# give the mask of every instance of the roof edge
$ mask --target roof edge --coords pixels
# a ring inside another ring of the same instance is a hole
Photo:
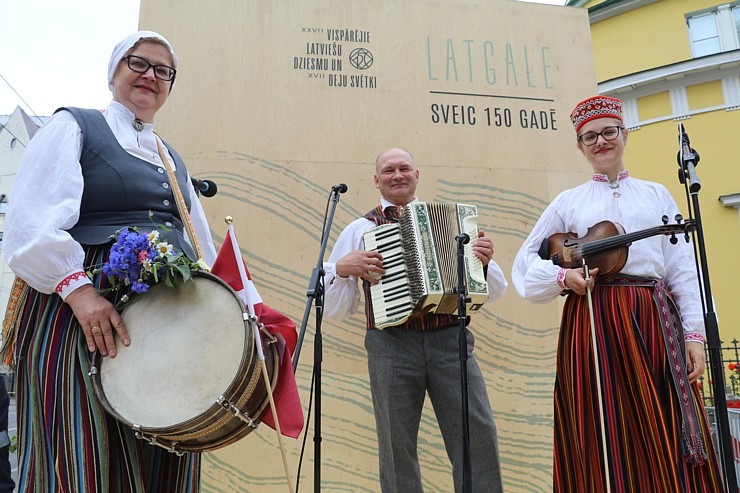
[[[588,8],[589,19],[591,24],[595,23],[626,12],[647,6],[660,0],[604,0],[603,2]],[[591,0],[568,0],[564,6],[583,7]]]

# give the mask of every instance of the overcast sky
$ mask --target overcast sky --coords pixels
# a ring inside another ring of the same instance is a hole
[[[2,36],[0,44],[0,114],[9,114],[19,105],[30,115],[49,115],[61,105],[95,108],[105,108],[111,97],[106,80],[109,57],[115,44],[129,34],[138,30],[139,0],[0,0],[0,32]],[[538,3],[563,5],[566,0],[528,0]]]

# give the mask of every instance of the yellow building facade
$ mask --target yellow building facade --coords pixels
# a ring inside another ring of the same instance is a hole
[[[569,0],[566,6],[587,8],[591,26],[593,53],[599,93],[620,98],[624,102],[625,120],[630,131],[625,164],[633,176],[661,183],[668,187],[682,210],[688,214],[688,201],[685,187],[678,179],[679,124],[683,124],[691,143],[700,156],[696,171],[701,186],[698,196],[705,241],[710,284],[719,321],[720,337],[725,344],[740,338],[740,311],[734,287],[738,274],[738,263],[733,253],[740,238],[739,216],[740,200],[740,158],[735,147],[740,124],[740,3],[717,0],[613,0],[595,1]],[[725,352],[726,357],[737,357]]]

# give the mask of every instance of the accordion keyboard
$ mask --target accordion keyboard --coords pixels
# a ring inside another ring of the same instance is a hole
[[[365,235],[365,246],[367,250],[378,251],[383,257],[383,266],[385,273],[380,279],[379,283],[371,286],[372,304],[376,321],[380,319],[393,321],[401,319],[403,314],[408,313],[413,309],[414,305],[411,294],[406,264],[404,260],[404,250],[401,243],[400,231],[398,224],[387,224],[377,227]]]

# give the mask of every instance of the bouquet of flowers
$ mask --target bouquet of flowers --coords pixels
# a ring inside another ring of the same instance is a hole
[[[109,258],[101,267],[87,274],[91,276],[101,272],[108,277],[110,285],[106,292],[115,291],[119,294],[115,297],[122,303],[128,302],[131,295],[145,293],[152,285],[162,282],[171,287],[180,279],[186,281],[192,278],[192,271],[206,268],[200,261],[193,262],[180,252],[176,252],[171,244],[160,240],[159,231],[155,230],[147,233],[141,233],[135,228],[122,228],[112,237],[116,240],[111,247]]]

